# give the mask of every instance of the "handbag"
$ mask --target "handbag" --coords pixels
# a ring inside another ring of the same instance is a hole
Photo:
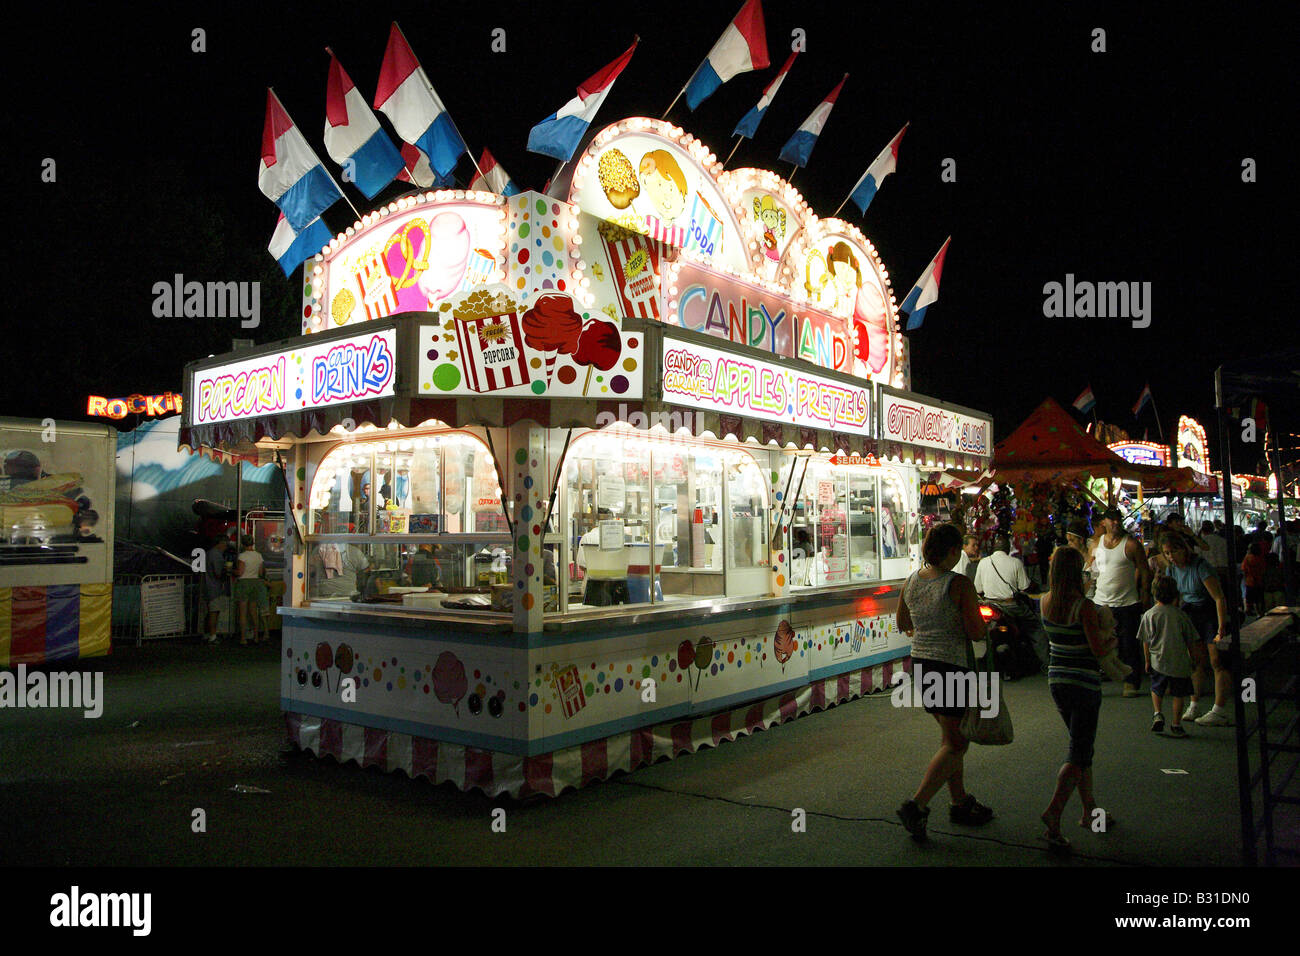
[[[959,731],[972,743],[991,746],[1011,744],[1014,738],[1012,719],[1002,692],[1001,684],[994,666],[992,649],[986,641],[986,649],[982,658],[983,666],[975,660],[972,646],[967,642],[967,654],[970,668],[976,675],[977,682],[988,682],[989,687],[996,687],[996,714],[992,716],[983,716],[978,705],[968,707],[959,724]]]

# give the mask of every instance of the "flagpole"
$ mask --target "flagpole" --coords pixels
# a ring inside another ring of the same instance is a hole
[[[745,138],[743,135],[738,135],[736,143],[726,159],[722,165],[724,170]]]
[[[1153,412],[1156,414],[1158,429],[1162,444],[1164,441],[1163,430],[1161,421],[1154,398],[1153,392],[1151,395],[1151,403],[1153,408]]]
[[[679,92],[665,112],[661,115],[660,119],[665,121],[667,116],[671,111],[683,94],[685,93],[690,81],[688,79],[688,82]],[[694,79],[694,72],[691,78]]]
[[[341,197],[345,200],[352,209],[358,221],[362,218],[362,214],[358,210],[329,171],[327,166],[322,162],[308,142],[307,145],[310,151],[311,150],[313,157],[320,166],[324,170]],[[268,87],[268,90],[286,116],[290,116],[272,87]],[[304,135],[303,139],[306,144],[306,139]]]
[[[792,164],[792,170],[790,174],[787,178],[787,183],[792,183],[793,177],[799,168],[797,164]]]
[[[443,110],[461,142],[465,147],[465,152],[470,156],[472,164],[478,173],[479,177],[486,179],[482,171],[479,167],[474,157],[473,152],[468,146],[455,121],[448,108],[443,103]],[[437,99],[436,93],[433,89],[431,82],[423,69],[422,63],[417,68],[423,81],[430,92],[434,93],[435,99]],[[413,50],[400,25],[394,20],[394,24],[407,46]],[[438,171],[434,169],[433,171],[436,175]],[[417,58],[417,64],[419,63]]]

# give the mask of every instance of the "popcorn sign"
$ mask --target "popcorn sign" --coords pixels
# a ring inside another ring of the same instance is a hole
[[[475,392],[490,392],[528,384],[530,379],[516,302],[503,285],[477,289],[454,303],[445,303],[440,309],[441,313],[451,312],[456,342],[461,354],[469,385]]]

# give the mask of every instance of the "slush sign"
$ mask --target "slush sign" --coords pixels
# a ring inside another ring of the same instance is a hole
[[[389,329],[372,334],[305,346],[301,348],[196,371],[192,379],[192,423],[199,424],[233,420],[339,404],[367,398],[393,395],[395,363],[395,331]]]

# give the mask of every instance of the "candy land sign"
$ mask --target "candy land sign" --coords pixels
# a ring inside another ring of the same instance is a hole
[[[310,344],[304,347],[195,371],[192,376],[191,397],[185,411],[192,424],[204,424],[270,415],[393,395],[395,370],[395,331],[387,329],[371,334]]]
[[[864,435],[871,434],[871,387],[852,385],[750,357],[694,344],[664,339],[662,383],[664,401],[708,410]]]
[[[419,394],[442,396],[489,394],[500,397],[642,397],[642,335],[621,331],[620,324],[603,314],[582,310],[567,293],[549,292],[533,296],[524,307],[517,292],[501,284],[492,284],[452,297],[436,310],[440,322],[419,327]]]

